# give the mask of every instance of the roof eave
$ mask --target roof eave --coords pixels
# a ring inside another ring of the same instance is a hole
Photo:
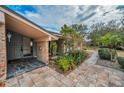
[[[28,23],[28,25],[31,25],[32,27],[32,25],[37,29],[41,31],[49,36],[53,38],[53,40],[58,40],[58,37],[55,36],[51,34],[46,30],[43,28],[39,26],[33,22],[29,20],[15,12],[11,10],[3,5],[1,7],[0,5],[0,10],[5,13],[11,16],[13,16],[13,15],[17,17],[18,19],[18,17],[22,19],[24,22]]]

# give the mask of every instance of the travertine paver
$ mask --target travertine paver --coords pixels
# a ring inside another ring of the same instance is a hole
[[[104,60],[99,58],[96,64],[99,65],[111,68],[119,70],[124,72],[124,71],[123,67],[122,69],[119,63],[117,62],[112,62],[108,60]]]
[[[88,64],[86,59],[86,61],[83,63],[76,69],[69,74],[65,76],[64,75],[59,73],[52,69],[47,66],[33,70],[33,71],[25,73],[21,75],[7,80],[6,85],[6,86],[11,87],[19,87],[17,86],[24,87],[115,87],[123,87],[124,85],[124,72],[121,72],[121,71],[109,68],[98,65],[93,64],[91,64],[95,62],[92,62]],[[94,61],[94,59],[91,55],[90,62],[92,58]]]
[[[123,72],[108,68],[97,65],[86,64],[84,63],[78,68],[69,74],[70,75],[65,76],[55,71],[48,67],[39,68],[30,72],[24,74],[7,80],[6,85],[6,86],[11,87],[19,87],[17,86],[26,87],[34,87],[32,86],[41,87],[72,87],[70,86],[79,87],[92,87],[96,86],[101,87],[113,86],[117,86],[119,87],[124,86],[124,74]]]
[[[96,63],[98,59],[98,52],[95,50],[88,50],[86,51],[91,52],[91,57],[85,61],[85,63],[90,64],[96,64]]]

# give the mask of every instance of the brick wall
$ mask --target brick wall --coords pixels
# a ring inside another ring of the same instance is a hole
[[[4,15],[1,11],[0,14],[0,18],[3,18],[1,19],[3,22],[2,23],[4,24],[0,24],[0,80],[2,80],[6,79],[6,68],[7,64],[6,53],[6,43],[5,30],[5,25]],[[3,20],[4,20],[4,21],[3,21]]]
[[[49,60],[49,56],[48,47],[48,41],[40,41],[42,42],[37,42],[37,55],[38,59],[42,61],[47,64],[48,64]]]

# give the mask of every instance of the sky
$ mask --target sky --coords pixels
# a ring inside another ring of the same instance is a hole
[[[46,5],[37,6],[25,5],[15,5],[9,6],[8,4],[7,8],[8,7],[14,11],[20,14],[28,19],[32,21],[38,25],[50,31],[57,32],[59,32],[61,28],[64,24],[72,25],[73,24],[86,24],[90,28],[91,25],[102,22],[106,23],[112,20],[116,20],[116,22],[119,22],[119,20],[124,18],[124,5],[107,6],[89,5],[88,6],[84,5],[76,5],[78,6],[67,5],[69,6],[65,5]]]

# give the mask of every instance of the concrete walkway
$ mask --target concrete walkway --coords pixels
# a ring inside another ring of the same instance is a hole
[[[98,52],[95,50],[89,50],[87,51],[91,53],[90,58],[89,58],[83,63],[92,64],[96,64],[96,63],[98,59]]]
[[[96,56],[97,56],[96,52],[93,52],[92,56],[83,63],[76,69],[66,76],[63,75],[50,68],[47,66],[40,68],[37,69],[27,73],[25,73],[21,75],[7,80],[6,85],[6,86],[15,87],[120,87],[124,86],[124,73],[120,71],[113,69],[97,65],[95,65],[95,62],[97,58]]]

